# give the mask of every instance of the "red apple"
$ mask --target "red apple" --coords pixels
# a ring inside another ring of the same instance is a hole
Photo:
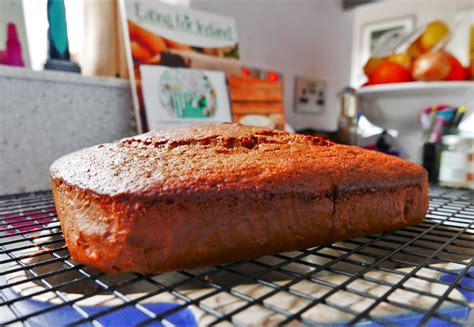
[[[447,77],[446,76],[446,80],[451,81],[459,81],[466,80],[467,78],[467,72],[466,70],[461,64],[453,55],[449,54],[449,60],[451,69]]]
[[[410,72],[401,65],[394,62],[387,61],[380,64],[375,70],[372,76],[369,80],[368,85],[403,82],[407,82],[411,80]]]

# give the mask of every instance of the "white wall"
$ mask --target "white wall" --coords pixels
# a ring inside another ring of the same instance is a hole
[[[336,95],[341,89],[349,84],[350,78],[350,62],[352,15],[352,11],[343,12],[341,1],[337,0],[191,0],[191,7],[234,17],[236,19],[241,51],[241,60],[245,64],[263,68],[273,69],[284,73],[285,103],[287,120],[296,130],[308,127],[325,130],[335,130],[337,118],[339,111],[339,102]],[[316,115],[294,114],[293,109],[293,101],[294,79],[295,75],[326,80],[328,86],[325,111],[321,114]]]

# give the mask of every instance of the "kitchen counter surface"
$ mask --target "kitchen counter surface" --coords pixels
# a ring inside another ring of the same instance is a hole
[[[35,71],[25,68],[12,67],[4,65],[0,65],[0,76],[2,79],[7,78],[25,80],[30,80],[50,82],[56,82],[77,85],[77,84],[81,85],[120,88],[129,88],[130,84],[128,80],[124,79],[92,76],[86,76],[79,74],[57,71]]]
[[[128,81],[114,78],[88,77],[77,74],[51,71],[33,71],[23,68],[0,66],[0,194],[8,194],[46,189],[50,189],[48,169],[51,163],[60,156],[87,146],[111,141],[134,134],[134,123],[130,85]]]

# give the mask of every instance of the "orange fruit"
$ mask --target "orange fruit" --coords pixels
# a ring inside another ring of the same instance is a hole
[[[364,72],[366,76],[370,78],[374,73],[376,69],[379,65],[385,61],[384,59],[380,58],[371,57],[367,62],[364,67]]]
[[[369,85],[378,84],[406,82],[411,81],[411,76],[410,71],[405,68],[401,65],[397,63],[389,61],[386,61],[379,65],[375,71],[373,75],[369,80]]]

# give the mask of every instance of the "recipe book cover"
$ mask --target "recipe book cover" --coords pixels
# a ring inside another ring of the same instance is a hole
[[[154,73],[163,74],[163,70],[155,70],[148,67],[142,69],[143,65],[159,65],[171,67],[189,68],[222,71],[227,75],[240,72],[239,51],[237,31],[235,22],[233,18],[182,7],[163,4],[156,0],[123,0],[121,4],[121,12],[124,31],[126,50],[133,92],[135,114],[139,132],[143,132],[163,125],[156,120],[146,121],[150,117],[159,118],[160,109],[155,107],[150,108],[146,106],[158,103],[153,91],[144,92],[145,85],[153,85],[158,77],[154,75],[153,80],[144,80],[152,77]],[[208,77],[218,99],[223,95],[217,76],[208,72],[196,72],[190,72],[188,77],[201,75]],[[177,70],[174,74],[172,69],[168,69],[167,73],[173,81],[173,85],[177,86],[177,81],[187,74]],[[193,115],[197,115],[197,111],[184,110],[181,116],[174,117],[183,121],[175,120],[177,124],[187,120]],[[216,106],[215,110],[228,110]],[[208,121],[211,117],[199,117]],[[182,85],[183,89],[189,88],[189,85]],[[142,72],[147,72],[146,77],[142,76]],[[216,119],[221,115],[217,115],[212,118]],[[155,98],[144,99],[150,96]]]

